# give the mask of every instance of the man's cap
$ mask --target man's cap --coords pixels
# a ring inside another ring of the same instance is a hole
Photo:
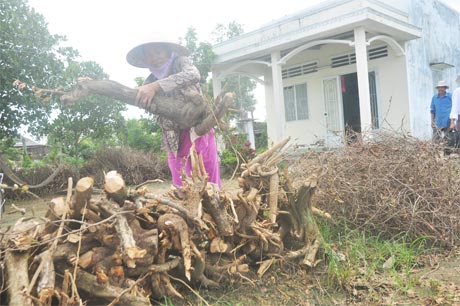
[[[449,88],[449,87],[446,82],[447,81],[442,80],[440,81],[439,81],[436,87],[437,88],[442,87]]]

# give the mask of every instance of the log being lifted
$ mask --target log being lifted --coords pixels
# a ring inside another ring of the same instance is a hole
[[[215,109],[209,110],[207,104],[200,95],[196,95],[190,94],[189,103],[184,103],[166,95],[159,94],[155,96],[150,108],[145,110],[151,113],[164,117],[178,124],[181,129],[195,127],[195,131],[198,136],[206,134],[212,127],[216,125],[233,102],[234,97],[234,93],[226,93],[221,99],[217,99]],[[56,92],[54,90],[53,94],[61,94],[61,101],[66,105],[73,105],[79,100],[91,94],[96,94],[109,97],[131,105],[136,106],[136,97],[138,90],[123,85],[114,81],[108,80],[93,80],[85,78],[78,81],[78,86],[72,91],[68,93]]]

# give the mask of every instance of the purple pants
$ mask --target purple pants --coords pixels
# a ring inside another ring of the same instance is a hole
[[[214,183],[221,187],[219,162],[218,158],[216,142],[213,128],[211,131],[195,140],[195,147],[197,154],[201,156],[203,160],[204,166],[208,175],[208,182]],[[176,158],[172,152],[168,152],[168,163],[172,176],[173,184],[177,186],[182,186],[182,182],[180,178],[181,173],[184,168],[187,176],[190,176],[191,172],[191,160],[189,155],[192,144],[190,136],[190,129],[184,129],[180,131],[178,152]]]

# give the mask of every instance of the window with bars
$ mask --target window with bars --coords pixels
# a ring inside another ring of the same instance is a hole
[[[334,68],[348,65],[356,63],[356,57],[355,53],[348,53],[350,54],[346,54],[332,57],[331,60],[331,67]],[[368,60],[372,60],[388,56],[388,49],[386,45],[369,49],[367,52],[368,58]]]
[[[311,63],[306,63],[301,65],[290,67],[282,70],[282,78],[284,79],[299,76],[308,74],[313,73],[318,71],[318,62],[309,62]]]
[[[306,83],[299,84],[285,87],[284,88],[284,96],[285,116],[286,122],[291,121],[304,120],[309,118],[308,108],[307,87]]]

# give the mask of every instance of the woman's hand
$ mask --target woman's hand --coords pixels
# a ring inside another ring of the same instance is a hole
[[[139,107],[145,109],[150,109],[150,107],[156,94],[161,91],[161,88],[158,82],[154,82],[138,87],[138,90],[135,103]]]

